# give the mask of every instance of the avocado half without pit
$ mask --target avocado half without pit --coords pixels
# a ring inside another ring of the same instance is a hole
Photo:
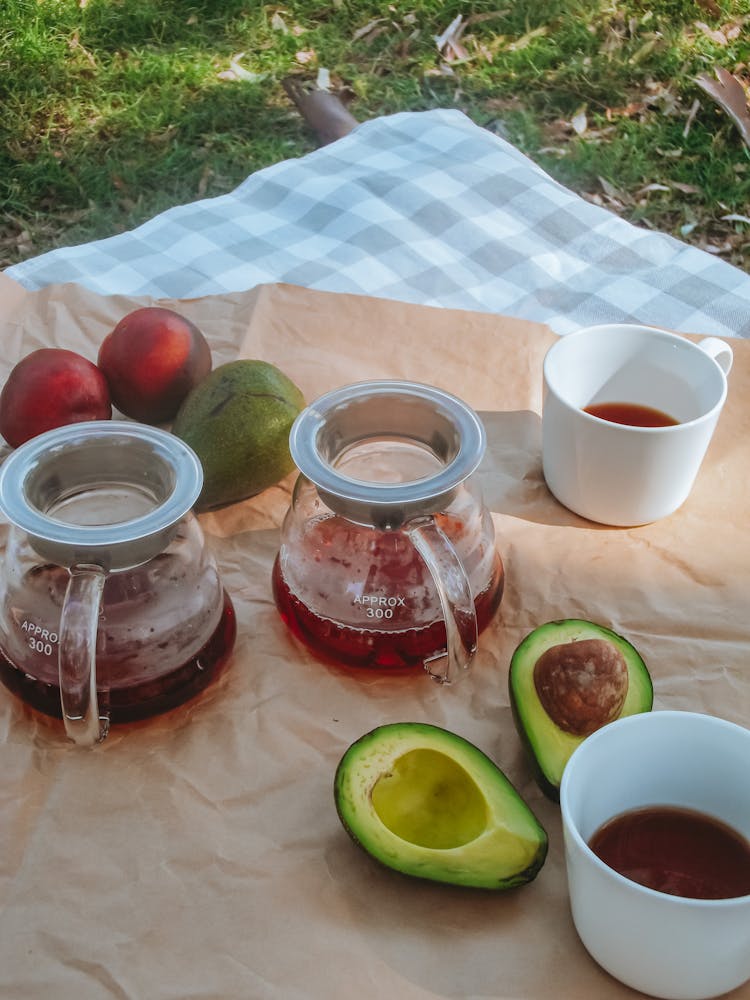
[[[546,623],[533,631],[519,644],[512,656],[509,675],[510,702],[517,731],[533,765],[537,782],[548,797],[558,802],[563,769],[575,748],[591,733],[620,717],[650,711],[653,703],[653,684],[647,668],[638,652],[626,639],[607,628],[585,620],[568,619]]]
[[[354,841],[380,863],[408,876],[462,886],[502,890],[529,883],[542,867],[547,853],[548,835],[505,775],[486,755],[462,737],[435,726],[419,723],[399,723],[380,726],[354,742],[342,757],[335,774],[334,797],[340,820]]]

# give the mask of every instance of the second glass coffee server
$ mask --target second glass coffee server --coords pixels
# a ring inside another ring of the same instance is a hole
[[[321,396],[299,415],[290,434],[290,451],[300,472],[282,529],[280,549],[273,570],[274,599],[283,619],[293,632],[318,658],[344,666],[389,671],[424,669],[439,682],[451,682],[469,666],[476,649],[478,632],[487,625],[501,600],[504,580],[503,563],[496,549],[493,523],[473,476],[486,450],[486,436],[478,415],[462,400],[433,386],[395,380],[354,383]]]

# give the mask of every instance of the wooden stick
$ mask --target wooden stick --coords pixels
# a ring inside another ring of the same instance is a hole
[[[322,146],[332,142],[348,134],[358,123],[347,109],[339,93],[323,89],[294,77],[287,77],[282,84],[285,91],[307,123],[317,135]]]

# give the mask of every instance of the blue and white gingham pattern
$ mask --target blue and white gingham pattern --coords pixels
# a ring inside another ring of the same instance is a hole
[[[285,161],[251,175],[232,193],[170,209],[130,232],[80,246],[52,251],[9,268],[6,273],[30,289],[61,282],[76,282],[100,293],[180,298],[247,289],[262,283],[285,282],[322,290],[363,294],[431,305],[499,313],[548,323],[558,334],[601,321],[638,321],[682,331],[750,337],[750,276],[727,263],[664,234],[639,229],[563,187],[509,143],[478,126],[457,110],[396,114],[362,123],[349,136],[298,159]]]

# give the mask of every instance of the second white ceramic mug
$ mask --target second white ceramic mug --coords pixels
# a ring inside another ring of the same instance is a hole
[[[750,765],[750,730],[728,721],[704,714],[676,711],[654,711],[621,718],[597,730],[576,748],[563,773],[560,797],[571,913],[578,935],[593,958],[614,977],[645,994],[670,1000],[705,1000],[736,988],[750,978],[750,895],[713,899],[698,899],[668,894],[637,884],[606,865],[591,849],[588,842],[603,824],[626,811],[653,806],[670,806],[700,811],[728,825],[745,838],[750,838],[750,793],[747,776]]]
[[[715,429],[727,392],[727,375],[734,359],[730,345],[712,336],[696,342],[657,328],[631,324],[612,324],[586,328],[560,338],[547,353],[544,363],[543,472],[549,489],[562,504],[589,520],[615,526],[632,526],[648,523],[673,513],[687,499]],[[671,415],[678,423],[669,426],[643,427],[613,423],[585,412],[584,407],[603,402],[620,402],[653,408]]]

